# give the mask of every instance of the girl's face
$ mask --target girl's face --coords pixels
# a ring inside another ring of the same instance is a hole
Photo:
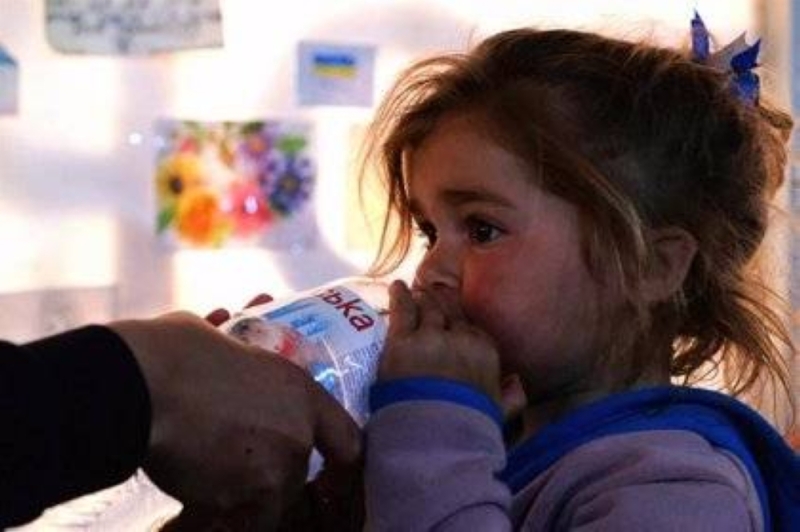
[[[430,245],[417,271],[416,286],[430,291],[446,305],[458,305],[470,320],[496,339],[504,374],[520,376],[529,402],[544,401],[576,384],[587,393],[585,378],[595,369],[591,363],[597,354],[596,314],[598,287],[582,260],[578,210],[573,205],[544,191],[531,181],[530,171],[521,160],[491,141],[479,122],[461,116],[443,119],[422,145],[409,156],[408,181],[412,212],[420,231]]]

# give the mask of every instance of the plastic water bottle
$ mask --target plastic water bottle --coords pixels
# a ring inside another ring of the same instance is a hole
[[[369,277],[348,277],[274,301],[245,309],[221,326],[224,331],[245,342],[279,354],[306,369],[311,376],[340,402],[360,426],[365,423],[369,413],[368,400],[369,386],[374,382],[379,358],[387,332],[388,302],[388,283]]]

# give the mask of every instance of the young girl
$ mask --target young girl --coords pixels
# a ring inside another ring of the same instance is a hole
[[[380,109],[373,134],[389,194],[399,233],[392,240],[385,234],[381,265],[386,272],[408,253],[415,226],[429,244],[411,289],[397,281],[392,287],[390,330],[372,397],[373,415],[367,425],[366,488],[368,530],[800,530],[800,468],[796,457],[766,421],[732,397],[691,387],[710,375],[717,375],[733,397],[755,391],[771,380],[790,395],[784,358],[790,344],[779,315],[765,303],[768,290],[755,273],[754,261],[766,231],[770,198],[782,182],[791,118],[758,98],[755,73],[735,61],[733,73],[695,49],[695,55],[575,31],[519,29],[494,35],[469,52],[424,60],[406,72]]]

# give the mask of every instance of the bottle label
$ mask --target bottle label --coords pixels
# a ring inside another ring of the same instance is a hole
[[[380,311],[364,301],[358,293],[344,286],[339,285],[320,288],[311,294],[281,305],[266,305],[255,315],[246,313],[232,324],[228,332],[244,341],[278,353],[306,369],[316,381],[335,397],[354,418],[359,425],[363,425],[369,413],[368,390],[375,377],[378,361],[387,331],[387,324]]]

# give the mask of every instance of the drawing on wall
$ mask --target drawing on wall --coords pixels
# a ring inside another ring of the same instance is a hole
[[[18,110],[19,78],[18,67],[17,63],[4,48],[0,45],[0,114],[16,114]]]
[[[56,50],[67,53],[106,54],[143,54],[197,48],[219,47],[223,44],[221,14],[218,0],[46,0],[46,32],[49,43]]]
[[[301,42],[298,47],[298,98],[301,105],[326,105],[371,106],[373,101],[373,88],[375,48],[371,46],[334,44],[311,42]]]
[[[178,245],[186,247],[211,248],[234,245],[263,245],[269,247],[279,247],[307,241],[314,229],[309,206],[312,195],[316,172],[309,148],[310,127],[306,124],[275,121],[229,122],[204,122],[161,120],[156,126],[159,145],[156,164],[157,231]]]

